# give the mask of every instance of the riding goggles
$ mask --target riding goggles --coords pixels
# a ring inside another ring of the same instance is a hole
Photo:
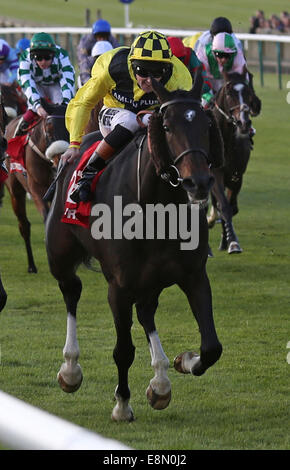
[[[222,58],[230,59],[228,58],[230,58],[232,54],[230,53],[215,51],[214,52],[215,57]]]
[[[137,61],[132,63],[132,66],[135,76],[136,74],[143,78],[152,77],[157,78],[164,77],[169,72],[171,68],[171,64],[163,64],[154,62],[144,61]],[[140,62],[142,63],[137,63]]]
[[[47,61],[52,60],[54,56],[53,54],[46,53],[34,53],[33,55],[32,53],[32,58],[37,61],[41,61],[43,60]]]

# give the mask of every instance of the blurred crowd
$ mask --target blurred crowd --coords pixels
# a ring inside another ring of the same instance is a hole
[[[257,10],[256,14],[250,18],[250,26],[249,33],[254,34],[258,33],[263,34],[278,34],[283,33],[290,34],[290,14],[286,11],[282,11],[279,16],[273,13],[270,18],[266,18],[263,10]]]

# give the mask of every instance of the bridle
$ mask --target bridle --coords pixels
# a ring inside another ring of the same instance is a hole
[[[236,105],[229,108],[229,113],[227,113],[222,109],[220,107],[215,100],[215,106],[219,113],[223,115],[227,121],[229,123],[236,127],[238,124],[238,120],[233,114],[234,109],[239,109],[239,116],[241,116],[243,112],[244,113],[249,113],[250,111],[250,107],[243,101],[242,92],[243,87],[248,85],[242,83],[238,83],[233,87],[237,87],[236,90],[238,93],[239,100],[239,104]],[[227,86],[230,82],[228,82],[223,86]]]
[[[201,148],[190,148],[185,150],[173,159],[172,163],[167,169],[162,172],[160,176],[164,181],[169,183],[172,187],[176,188],[182,184],[183,180],[177,167],[176,166],[182,159],[186,155],[190,153],[200,153],[204,155],[207,161],[209,161],[209,157],[207,152]],[[197,104],[201,106],[200,100],[194,99],[178,98],[166,102],[161,105],[159,109],[158,113],[164,117],[165,112],[168,107],[173,105],[182,103],[189,104]],[[140,175],[141,163],[141,157],[143,145],[147,135],[143,135],[142,139],[139,145],[138,151],[137,164],[137,196],[138,202],[140,202],[141,192],[141,179]],[[148,142],[149,152],[150,150],[150,142]],[[137,114],[142,114],[142,110],[141,112]]]
[[[181,178],[180,173],[176,165],[182,160],[184,156],[190,153],[200,153],[204,155],[207,161],[210,161],[207,153],[204,149],[200,148],[189,148],[180,153],[178,156],[173,159],[173,164],[170,165],[168,169],[161,174],[161,178],[172,186],[176,188],[183,182],[183,178]],[[159,113],[164,117],[165,112],[168,107],[173,105],[182,103],[185,104],[197,104],[201,106],[200,100],[194,99],[178,98],[166,102],[161,105],[159,109]],[[172,174],[172,169],[176,174],[174,182],[171,178]]]
[[[31,136],[29,136],[27,143],[37,155],[43,159],[53,165],[53,161],[49,158],[38,148],[36,144],[32,141]],[[60,115],[49,115],[45,118],[41,118],[32,125],[31,128],[35,127],[38,123],[42,121],[43,129],[44,132],[47,145],[49,145],[49,141],[47,133],[45,128],[46,122],[50,119],[61,118],[63,119],[64,117]]]

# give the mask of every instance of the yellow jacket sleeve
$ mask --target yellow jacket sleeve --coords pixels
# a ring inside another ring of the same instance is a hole
[[[82,137],[89,120],[91,111],[104,97],[109,91],[113,83],[108,71],[108,65],[110,62],[112,55],[112,51],[108,51],[99,57],[92,68],[91,77],[77,92],[75,96],[68,105],[65,117],[66,126],[70,135],[70,142],[81,142]]]

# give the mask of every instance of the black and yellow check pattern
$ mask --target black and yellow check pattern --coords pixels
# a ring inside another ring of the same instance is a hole
[[[171,49],[169,44],[165,36],[160,33],[153,31],[149,31],[140,34],[135,41],[132,46],[130,55],[130,59],[147,60],[170,62],[172,55]]]

